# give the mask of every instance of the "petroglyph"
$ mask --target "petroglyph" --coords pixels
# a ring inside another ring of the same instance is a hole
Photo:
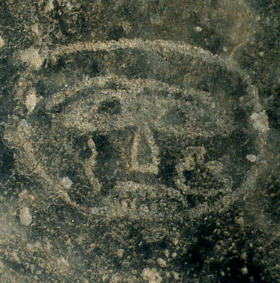
[[[262,149],[268,125],[266,114],[259,102],[257,90],[251,83],[249,77],[229,58],[222,58],[202,49],[186,44],[160,40],[152,41],[122,39],[118,41],[77,43],[52,49],[46,48],[36,49],[37,63],[29,58],[31,49],[19,52],[18,57],[26,67],[26,71],[22,73],[14,90],[17,106],[5,129],[4,137],[7,144],[16,151],[16,167],[19,172],[41,185],[32,190],[44,205],[36,205],[37,213],[27,211],[28,220],[20,221],[39,230],[46,226],[37,219],[41,216],[51,223],[55,216],[65,212],[66,222],[72,223],[78,217],[88,220],[95,235],[100,229],[99,244],[93,241],[89,232],[79,235],[77,231],[70,237],[80,245],[87,240],[86,252],[95,255],[95,249],[104,244],[106,237],[112,237],[108,249],[127,250],[129,246],[128,230],[135,226],[140,227],[138,233],[144,243],[150,244],[167,239],[175,246],[180,242],[180,235],[185,227],[200,217],[223,211],[247,194],[254,181],[256,169],[262,159]],[[106,268],[109,257],[98,256],[98,261],[93,264],[97,270]],[[63,262],[67,271],[70,265],[63,256]],[[49,216],[45,216],[47,209],[52,209]],[[128,257],[123,264],[131,265]],[[253,163],[248,156],[255,156]],[[32,207],[28,202],[24,207]]]

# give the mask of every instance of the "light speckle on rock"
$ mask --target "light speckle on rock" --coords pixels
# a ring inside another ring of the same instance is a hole
[[[124,250],[122,249],[118,249],[117,254],[118,257],[122,258],[124,253]]]
[[[247,267],[245,267],[241,269],[242,274],[246,275],[247,273],[248,275],[248,271]]]
[[[245,222],[244,223],[244,218],[242,217],[240,217],[236,219],[236,223],[240,225],[240,226],[244,226]]]
[[[248,160],[253,163],[256,161],[257,157],[256,155],[250,154],[246,156],[247,160]]]
[[[180,278],[180,277],[179,273],[173,271],[173,275],[175,280],[179,280]]]
[[[144,280],[146,280],[150,283],[160,283],[162,282],[162,278],[161,277],[155,268],[149,269],[151,268],[146,268],[142,271],[141,276],[142,276]]]
[[[165,256],[168,258],[170,254],[169,250],[167,249],[165,249],[164,252]]]
[[[260,111],[262,112],[254,113],[251,115],[251,119],[253,124],[254,129],[255,129],[263,133],[267,132],[269,129],[269,124],[268,117],[265,111]]]
[[[53,0],[49,0],[46,4],[45,9],[44,8],[45,13],[47,13],[53,10],[54,9]]]
[[[37,103],[37,101],[36,92],[34,88],[32,88],[28,93],[27,97],[26,98],[26,106],[28,110],[29,115],[34,109]]]
[[[157,262],[161,267],[167,267],[167,264],[165,260],[161,258],[159,258],[158,257]]]
[[[32,25],[31,28],[32,32],[38,36],[42,35],[41,34],[40,28],[38,23],[36,23]]]
[[[25,207],[20,210],[20,212],[19,216],[20,222],[21,224],[26,226],[30,225],[30,224],[32,221],[32,216],[28,207]]]
[[[66,176],[66,177],[61,178],[61,182],[63,186],[67,189],[68,189],[72,186],[73,182],[70,178]]]
[[[196,26],[195,29],[196,32],[201,32],[202,30],[202,28],[200,26]]]
[[[174,238],[173,237],[172,242],[175,246],[179,243],[179,239],[178,238]]]
[[[175,252],[173,253],[172,254],[172,258],[176,258],[177,257],[177,253]]]
[[[37,70],[42,66],[44,59],[39,53],[39,49],[35,49],[34,47],[31,47],[25,50],[21,51],[20,50],[19,58],[20,56],[20,60],[28,64],[33,68]]]
[[[2,48],[5,44],[5,43],[4,39],[0,36],[0,48]]]

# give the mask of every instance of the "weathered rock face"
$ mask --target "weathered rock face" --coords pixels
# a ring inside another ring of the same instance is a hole
[[[222,0],[213,5],[204,0],[198,4],[189,3],[179,9],[179,1],[157,3],[114,1],[107,3],[108,12],[103,1],[81,2],[48,1],[35,4],[31,2],[29,11],[19,15],[11,3],[5,7],[18,22],[22,17],[30,29],[31,35],[17,35],[23,39],[20,48],[11,42],[7,47],[7,38],[3,37],[0,46],[4,50],[13,80],[3,84],[3,89],[10,94],[9,101],[13,107],[7,107],[3,116],[3,151],[10,165],[3,172],[3,194],[1,207],[3,231],[0,235],[4,280],[55,282],[231,282],[238,280],[267,282],[279,256],[278,248],[274,248],[274,259],[269,263],[273,268],[261,264],[259,249],[269,237],[273,245],[278,234],[277,185],[277,142],[273,141],[277,135],[271,126],[265,103],[250,71],[240,67],[239,51],[255,36],[249,26],[258,31],[258,18],[253,9],[243,2],[230,5]],[[168,32],[167,19],[176,15],[185,20],[185,32],[180,32],[177,21]],[[215,44],[217,36],[224,42]],[[202,14],[210,9],[209,18]],[[225,11],[230,11],[232,15],[226,16]],[[12,266],[20,267],[17,273]],[[32,15],[30,24],[27,15]]]

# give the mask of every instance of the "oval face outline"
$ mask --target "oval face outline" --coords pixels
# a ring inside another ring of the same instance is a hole
[[[19,100],[28,105],[30,110],[25,119],[27,125],[24,137],[33,144],[38,160],[44,160],[48,164],[53,157],[47,157],[36,149],[36,135],[41,135],[41,139],[47,141],[48,137],[35,120],[39,113],[44,113],[51,125],[47,132],[59,143],[51,145],[57,154],[61,149],[69,150],[67,158],[72,157],[76,163],[81,164],[86,176],[97,192],[105,184],[123,182],[147,182],[156,185],[159,179],[161,186],[172,187],[185,195],[202,196],[219,196],[235,190],[240,186],[252,164],[239,156],[233,170],[230,157],[248,150],[248,154],[254,154],[259,150],[261,134],[253,128],[253,122],[250,117],[261,110],[256,91],[245,72],[240,69],[229,59],[216,56],[207,51],[185,44],[162,41],[120,40],[120,42],[76,44],[58,47],[47,54],[45,66],[38,70],[30,70],[21,78],[29,81],[25,90],[18,91]],[[80,158],[71,145],[66,144],[72,136],[87,137],[83,148],[90,148],[88,158]],[[66,178],[60,171],[67,171],[67,163],[57,156],[56,165],[47,170],[51,176],[49,182],[58,183],[61,178]],[[198,184],[205,179],[193,173],[196,169],[206,174],[207,178],[215,180],[224,188],[212,188],[201,190]],[[85,56],[85,62],[93,62],[94,69],[93,73],[74,57],[81,58],[81,54]],[[231,145],[231,139],[240,139],[240,147]],[[170,170],[173,179],[167,182],[165,175]],[[195,200],[192,208],[207,200]],[[240,174],[240,178],[236,184],[233,180],[235,174]],[[248,132],[254,137],[248,141]],[[69,63],[61,67],[61,61]],[[219,141],[217,146],[211,139]],[[125,138],[121,138],[121,133],[125,133]],[[226,147],[232,149],[226,153]]]
[[[26,174],[37,184],[32,187],[32,194],[41,201],[32,211],[32,231],[40,231],[52,244],[57,242],[57,235],[68,239],[66,246],[73,246],[75,257],[79,257],[80,265],[99,263],[89,271],[99,273],[100,268],[109,266],[115,271],[114,250],[124,250],[124,259],[130,263],[130,257],[126,257],[127,242],[137,246],[152,247],[162,243],[171,243],[171,250],[183,254],[192,247],[193,241],[184,235],[193,233],[197,224],[219,219],[220,213],[226,217],[231,205],[245,198],[253,187],[261,161],[267,126],[267,116],[259,102],[257,91],[244,71],[240,70],[230,59],[218,57],[204,50],[187,45],[161,41],[124,40],[119,42],[75,44],[71,46],[61,46],[47,52],[46,64],[34,70],[29,66],[20,78],[14,94],[18,102],[17,110],[5,129],[4,138],[16,151],[17,170]],[[92,72],[80,66],[89,58],[97,58]],[[53,256],[56,267],[59,259],[51,249],[47,254]],[[101,256],[98,249],[108,247],[109,253]],[[84,61],[77,62],[76,53],[83,54]],[[144,255],[136,249],[136,255],[142,260]],[[45,232],[47,227],[53,234],[54,238]],[[124,55],[127,51],[132,55],[127,59]],[[61,59],[71,63],[61,65]],[[132,265],[138,272],[142,267]],[[137,64],[145,66],[138,71]],[[71,262],[70,266],[75,272],[76,268]],[[125,271],[130,270],[131,266],[126,266]],[[155,251],[162,251],[161,247]]]

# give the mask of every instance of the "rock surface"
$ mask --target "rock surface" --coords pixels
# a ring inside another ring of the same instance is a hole
[[[0,117],[1,121],[0,166],[0,274],[2,282],[249,282],[280,282],[279,209],[279,65],[278,34],[280,5],[271,1],[170,1],[54,1],[10,1],[0,4]]]

